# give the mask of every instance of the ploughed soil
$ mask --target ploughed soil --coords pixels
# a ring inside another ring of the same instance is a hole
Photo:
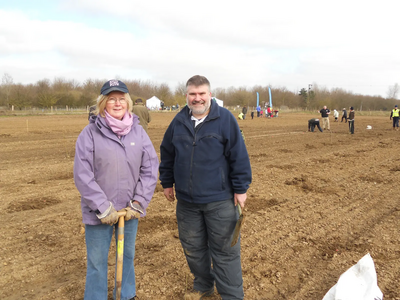
[[[400,165],[399,146],[400,132],[392,131],[389,116],[356,116],[355,135],[348,134],[348,124],[331,122],[331,131],[307,133],[307,120],[318,115],[287,113],[281,112],[278,118],[258,118],[238,121],[244,132],[253,171],[253,182],[248,192],[241,246],[245,299],[321,299],[343,273],[369,252],[375,263],[379,286],[384,294],[384,299],[400,299],[400,222],[399,187]],[[82,115],[18,116],[0,117],[0,299],[83,299],[86,269],[86,252],[80,208],[80,198],[73,181],[74,146],[79,133],[87,124],[87,114]],[[166,201],[159,183],[145,218],[139,224],[135,260],[138,296],[142,299],[182,299],[185,291],[192,287],[192,276],[187,266],[178,237],[174,203]],[[166,129],[175,113],[152,113],[149,133],[157,152]],[[109,259],[109,300],[114,286],[115,245],[111,244]],[[221,298],[217,293],[210,300]],[[365,128],[371,124],[371,131]]]

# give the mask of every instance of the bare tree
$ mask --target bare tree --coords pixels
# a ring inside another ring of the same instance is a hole
[[[45,79],[38,81],[36,84],[37,90],[37,94],[38,102],[39,106],[49,108],[57,103],[57,98],[54,93],[52,89],[51,84],[49,79]]]
[[[392,86],[389,86],[387,94],[387,99],[397,99],[397,98],[399,91],[399,87],[398,83],[396,83]]]
[[[28,88],[25,86],[21,84],[15,84],[12,89],[11,91],[10,100],[10,105],[12,105],[16,108],[20,109],[21,110],[25,107],[31,106],[30,105],[28,96]]]
[[[4,89],[6,96],[6,105],[8,108],[9,104],[9,101],[11,90],[13,83],[13,79],[10,74],[6,73],[5,72],[2,78],[2,85]]]
[[[155,96],[157,97],[161,100],[167,105],[173,105],[172,100],[173,100],[171,91],[169,87],[166,83],[164,83],[157,87],[156,86]]]
[[[175,102],[182,106],[186,103],[186,87],[185,83],[181,82],[176,86],[174,94]]]

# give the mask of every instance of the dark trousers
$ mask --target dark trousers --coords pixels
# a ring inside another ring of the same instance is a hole
[[[217,289],[223,299],[244,299],[240,251],[240,239],[235,246],[231,247],[232,236],[238,216],[237,208],[235,207],[232,199],[204,204],[194,204],[179,199],[176,208],[176,213],[178,224],[179,236],[189,267],[194,276],[194,289],[203,292],[207,291],[214,287],[214,281],[215,281]]]
[[[348,121],[349,125],[349,130],[351,134],[354,134],[354,120],[350,120]]]
[[[392,118],[393,120],[393,128],[397,127],[398,129],[399,125],[399,117],[394,117]]]
[[[316,125],[321,133],[322,132],[323,132],[322,128],[320,126],[319,122],[309,122],[308,127],[309,131],[314,132]]]
[[[341,121],[342,123],[343,121],[343,119],[345,119],[345,123],[347,123],[347,116],[342,116]]]

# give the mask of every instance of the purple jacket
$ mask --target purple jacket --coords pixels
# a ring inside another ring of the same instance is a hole
[[[74,182],[81,195],[81,204],[83,223],[91,225],[102,224],[96,215],[96,211],[102,213],[109,207],[110,201],[117,211],[128,206],[131,199],[139,202],[144,210],[143,217],[146,213],[146,209],[153,195],[157,181],[159,161],[151,140],[139,123],[138,117],[133,114],[133,125],[131,131],[120,139],[111,130],[106,123],[104,118],[100,116],[91,116],[90,124],[85,127],[78,137],[76,144],[74,167]]]

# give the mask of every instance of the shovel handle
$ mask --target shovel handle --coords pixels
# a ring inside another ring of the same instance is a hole
[[[126,210],[122,210],[117,212],[118,216],[119,217],[127,215],[126,214]]]
[[[121,299],[122,276],[123,267],[123,263],[124,241],[124,230],[125,222],[124,217],[126,214],[126,210],[122,210],[117,212],[119,217],[117,234],[117,258],[116,279],[116,299],[119,300]]]

